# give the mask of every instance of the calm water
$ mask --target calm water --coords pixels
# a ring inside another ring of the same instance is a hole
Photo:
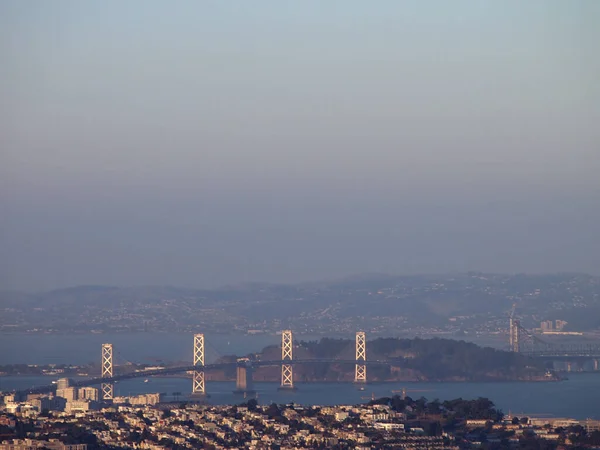
[[[259,403],[287,403],[331,405],[332,404],[355,404],[367,401],[373,393],[375,397],[392,396],[392,390],[408,389],[408,395],[415,397],[437,398],[444,400],[460,397],[470,399],[482,396],[490,398],[506,413],[510,411],[517,415],[549,415],[559,417],[572,417],[578,419],[593,418],[600,419],[600,373],[571,374],[569,380],[553,383],[504,382],[498,383],[418,383],[380,384],[368,385],[364,391],[359,391],[351,384],[325,383],[298,384],[298,391],[294,393],[277,391],[277,383],[256,383]],[[191,380],[182,378],[152,378],[147,384],[140,379],[122,381],[115,385],[115,395],[131,395],[152,392],[166,393],[171,400],[173,392],[181,392],[183,399],[191,390]],[[207,382],[207,391],[210,395],[209,402],[215,404],[235,404],[244,401],[242,397],[231,393],[236,385],[232,382]],[[0,390],[22,389],[41,384],[47,384],[54,378],[36,376],[38,377],[0,377]]]
[[[588,418],[600,418],[600,373],[572,373],[566,381],[554,383],[503,382],[499,383],[417,383],[403,382],[397,385],[387,384],[368,385],[365,391],[358,391],[350,384],[299,384],[297,393],[279,392],[275,383],[256,383],[260,403],[275,401],[279,403],[290,402],[305,404],[352,404],[362,402],[373,394],[377,397],[393,395],[391,391],[406,387],[412,397],[423,396],[430,399],[475,398],[481,396],[490,398],[506,413],[510,411],[515,414],[548,414],[559,417]],[[0,364],[25,363],[29,364],[68,363],[80,364],[94,361],[99,363],[101,343],[112,342],[115,347],[115,360],[120,361],[153,362],[157,360],[176,361],[192,361],[192,338],[190,334],[135,333],[131,334],[97,335],[30,335],[12,334],[0,335]],[[207,336],[207,363],[224,354],[245,354],[279,342],[280,336],[218,336]],[[137,394],[147,392],[158,392],[170,394],[174,392],[190,393],[192,380],[180,378],[153,378],[148,384],[139,379],[122,381],[115,386],[117,395]],[[220,382],[208,382],[207,390],[211,396],[209,401],[216,404],[231,404],[243,401],[241,397],[232,394],[234,383]],[[41,384],[49,384],[53,377],[0,377],[0,390],[22,389]],[[297,339],[318,339],[318,336],[298,336]]]

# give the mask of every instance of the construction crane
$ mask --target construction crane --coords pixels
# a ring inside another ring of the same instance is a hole
[[[391,392],[395,394],[399,393],[401,394],[401,398],[402,400],[406,399],[407,395],[407,392],[430,392],[433,390],[427,389],[409,389],[403,388],[400,390],[392,390]]]

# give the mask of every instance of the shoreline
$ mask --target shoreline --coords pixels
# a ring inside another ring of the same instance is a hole
[[[536,379],[478,379],[468,380],[446,379],[425,380],[421,379],[407,379],[370,381],[365,384],[358,384],[351,380],[323,380],[295,381],[294,384],[348,384],[357,386],[384,385],[401,383],[422,384],[451,383],[461,384],[472,383],[484,383],[488,384],[499,383],[543,383],[567,381],[569,378],[547,378],[543,377]],[[73,376],[63,376],[44,374],[0,374],[0,378],[24,378],[33,377],[56,378],[69,378],[79,380],[91,379],[96,377],[85,377],[77,375]],[[165,376],[150,376],[146,379],[152,380],[153,378],[160,379],[180,379],[191,380],[192,376],[163,375]],[[207,379],[206,382],[230,383],[235,383],[236,379]],[[266,384],[279,383],[279,380],[253,380],[253,384]],[[591,371],[585,372],[570,372],[570,374],[585,374],[598,373]],[[131,378],[122,381],[134,380]],[[143,382],[142,377],[137,377]]]

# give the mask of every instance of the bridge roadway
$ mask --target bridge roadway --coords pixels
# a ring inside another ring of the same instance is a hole
[[[522,352],[523,355],[534,358],[551,359],[571,359],[575,358],[578,359],[582,358],[591,359],[600,359],[600,351],[595,351],[590,352],[583,349],[579,351],[575,350],[571,350],[549,349],[550,350],[545,350]]]
[[[139,378],[147,378],[151,376],[163,375],[191,371],[207,371],[235,367],[242,365],[249,367],[280,366],[284,364],[289,365],[329,363],[345,364],[352,365],[356,364],[357,360],[319,359],[306,359],[302,360],[277,360],[259,361],[237,362],[220,363],[204,365],[195,365],[171,367],[161,369],[133,372],[105,378],[98,377],[74,382],[70,387],[83,387],[107,383],[112,383],[126,379]],[[51,392],[56,388],[56,385],[51,384],[31,388],[24,390],[16,391],[16,393],[21,395],[32,394],[43,394]],[[364,364],[368,366],[400,364],[402,360],[372,360],[370,361],[359,361],[358,364]]]
[[[600,345],[596,344],[578,344],[570,345],[566,344],[558,345],[544,344],[533,348],[520,351],[523,355],[535,358],[551,358],[560,359],[579,358],[600,359]]]
[[[163,375],[191,371],[207,371],[235,367],[244,363],[235,362],[200,365],[179,366],[153,370],[127,373],[107,378],[98,377],[74,382],[72,387],[83,387],[135,378],[146,378],[152,376]],[[600,359],[600,349],[593,348],[565,349],[558,348],[538,351],[521,352],[526,356],[543,359],[559,359],[564,360],[585,358],[590,359]],[[295,365],[302,364],[335,363],[352,365],[356,364],[357,360],[317,359],[307,359],[303,360],[285,360],[252,361],[247,363],[248,367],[279,366],[286,364]],[[43,394],[51,392],[57,387],[53,384],[49,384],[15,392],[22,395],[31,394]],[[403,360],[374,360],[357,362],[368,366],[400,364]]]

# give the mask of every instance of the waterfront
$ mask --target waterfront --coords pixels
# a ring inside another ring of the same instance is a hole
[[[365,402],[373,394],[377,397],[393,395],[391,391],[407,388],[410,396],[444,400],[460,397],[471,399],[481,396],[490,398],[506,413],[547,414],[577,418],[600,418],[600,373],[571,373],[567,381],[546,383],[524,382],[496,382],[492,383],[456,382],[429,383],[425,382],[404,382],[396,384],[369,384],[364,391],[359,391],[352,384],[334,383],[298,384],[300,390],[296,393],[277,391],[277,383],[259,383],[255,385],[260,402],[292,402],[306,404],[351,404]],[[192,339],[189,333],[125,333],[121,334],[83,334],[79,335],[5,334],[0,336],[0,364],[84,364],[92,362],[99,364],[101,343],[108,342],[115,344],[115,359],[117,364],[132,361],[150,363],[161,361],[192,361]],[[268,345],[279,345],[280,336],[272,335],[207,335],[207,362],[213,361],[219,356],[227,354],[241,355],[259,350]],[[148,384],[141,379],[125,380],[115,385],[117,395],[132,395],[147,392],[182,393],[182,399],[191,389],[191,380],[183,378],[152,378]],[[217,404],[241,403],[242,397],[233,395],[234,382],[208,382],[209,402]],[[26,389],[38,385],[48,384],[58,377],[38,376],[26,376],[12,377],[0,377],[0,390]],[[317,340],[320,336],[294,336],[299,340]]]
[[[554,383],[512,382],[479,383],[471,382],[441,382],[437,383],[417,382],[370,384],[362,391],[357,390],[356,386],[348,383],[320,383],[298,384],[298,392],[277,391],[278,383],[255,383],[259,403],[286,403],[330,405],[339,404],[354,404],[367,402],[372,394],[376,397],[393,396],[392,390],[407,389],[407,394],[415,398],[423,396],[430,400],[437,398],[443,400],[458,398],[471,399],[482,397],[490,398],[505,413],[511,413],[515,415],[548,415],[556,417],[571,417],[577,419],[593,418],[600,419],[600,373],[575,373],[570,375],[568,380]],[[180,400],[185,399],[191,390],[191,380],[183,378],[152,378],[147,384],[141,379],[136,379],[121,381],[115,385],[115,395],[127,396],[150,392],[159,392],[168,394],[167,400],[172,400],[173,392],[181,392]],[[207,382],[207,391],[210,396],[208,402],[214,404],[236,404],[244,401],[242,396],[232,394],[236,384],[232,382]],[[35,385],[48,384],[56,377],[33,376],[31,377],[0,377],[0,390],[25,389]]]

